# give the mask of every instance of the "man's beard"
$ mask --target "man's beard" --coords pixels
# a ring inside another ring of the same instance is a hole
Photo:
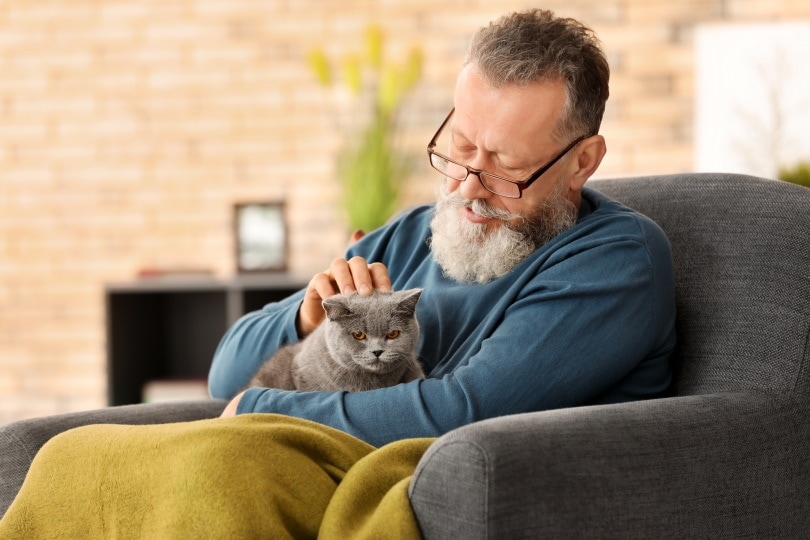
[[[541,208],[531,215],[523,216],[493,207],[483,199],[465,200],[458,191],[447,193],[446,184],[442,186],[431,223],[432,235],[430,246],[434,257],[446,276],[463,283],[487,283],[504,275],[524,260],[534,251],[573,225],[576,221],[577,213],[575,206],[564,196],[562,183],[558,183]],[[480,224],[472,223],[462,216],[459,209],[467,206],[480,216],[501,220],[499,225]]]

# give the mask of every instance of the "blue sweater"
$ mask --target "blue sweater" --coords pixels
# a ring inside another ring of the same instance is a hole
[[[670,361],[675,344],[674,281],[669,243],[656,223],[586,187],[576,225],[543,246],[507,274],[487,284],[461,284],[444,277],[427,248],[433,206],[418,207],[350,247],[348,257],[356,255],[386,264],[395,290],[424,287],[416,312],[422,332],[417,353],[429,377],[425,379],[369,392],[301,392],[256,388],[246,391],[236,413],[273,412],[311,420],[339,429],[378,446],[401,438],[438,436],[462,425],[496,416],[589,404],[620,402],[659,396],[667,392],[671,378]],[[283,345],[298,340],[295,324],[296,315],[304,291],[241,318],[225,335],[216,352],[208,382],[213,397],[230,398],[242,389],[263,360]]]

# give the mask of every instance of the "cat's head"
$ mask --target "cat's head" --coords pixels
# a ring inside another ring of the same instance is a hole
[[[423,289],[412,289],[407,291],[387,292],[376,291],[370,296],[361,296],[357,294],[333,296],[322,301],[327,315],[326,342],[333,358],[346,367],[356,366],[371,372],[385,373],[398,368],[413,355],[419,336],[419,328],[414,311]]]

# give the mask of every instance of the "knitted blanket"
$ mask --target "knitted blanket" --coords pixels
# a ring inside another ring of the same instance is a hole
[[[94,425],[70,430],[50,440],[37,455],[18,496],[0,522],[0,538],[229,538],[419,538],[419,531],[407,497],[408,483],[416,464],[433,439],[405,440],[377,449],[349,435],[318,424],[279,415],[253,414],[231,418],[148,426]]]

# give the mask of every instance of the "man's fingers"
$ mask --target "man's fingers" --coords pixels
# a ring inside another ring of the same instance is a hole
[[[391,283],[387,268],[384,264],[377,262],[369,264],[366,260],[360,257],[354,257],[348,262],[357,292],[362,295],[370,295],[374,290],[391,291]]]
[[[335,295],[339,292],[329,270],[315,275],[309,284],[307,294],[314,296],[316,292],[320,299],[326,298]]]
[[[389,274],[386,266],[379,262],[368,265],[368,270],[371,277],[373,289],[390,292],[392,288]]]
[[[308,285],[303,302],[299,309],[297,320],[297,328],[299,335],[303,336],[307,335],[315,329],[322,321],[325,317],[325,312],[322,306],[323,299],[330,297],[338,293],[334,282],[329,271],[325,271],[314,276]]]
[[[330,266],[328,273],[335,284],[336,290],[342,294],[350,294],[356,291],[355,281],[349,263],[343,259],[335,259]]]
[[[348,261],[348,265],[352,275],[353,284],[354,288],[360,295],[367,296],[373,292],[374,286],[369,266],[366,260],[361,257],[357,256]]]
[[[317,275],[311,281],[309,287],[310,291],[317,291],[321,294],[321,298],[326,298],[335,294],[349,294],[357,292],[363,295],[370,295],[377,283],[376,275],[383,275],[387,278],[387,271],[381,263],[370,265],[361,257],[357,256],[347,261],[343,259],[335,259],[328,270]],[[375,277],[372,276],[371,266],[375,267],[374,273]]]
[[[333,261],[328,272],[338,291],[343,294],[350,294],[356,292],[364,296],[370,295],[376,287],[385,290],[391,290],[386,267],[380,263],[369,264],[364,258],[357,256],[349,260],[337,259]]]

